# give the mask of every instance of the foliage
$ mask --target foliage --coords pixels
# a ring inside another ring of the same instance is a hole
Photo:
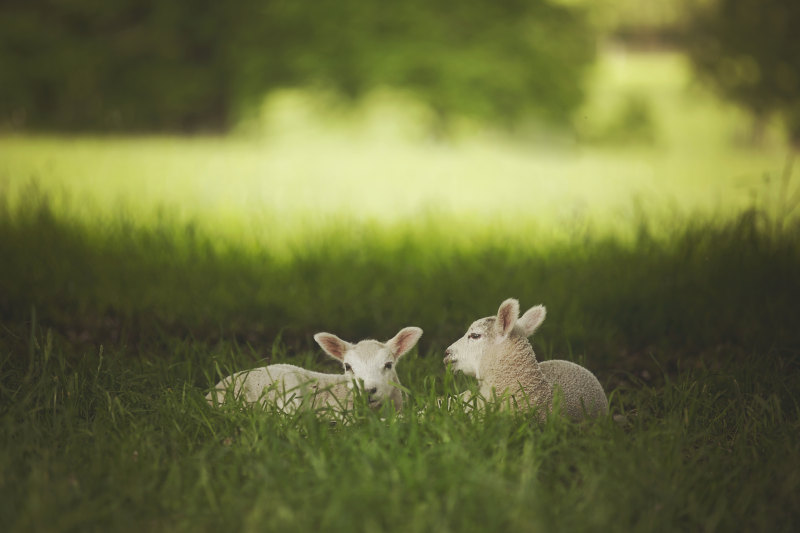
[[[642,94],[635,92],[630,92],[621,96],[620,102],[609,119],[594,132],[584,135],[584,140],[597,143],[607,143],[651,145],[657,142],[656,134],[657,128],[655,121],[651,101]]]
[[[699,74],[725,97],[745,107],[761,120],[773,113],[779,113],[785,120],[793,143],[800,146],[800,42],[796,37],[796,29],[800,23],[800,4],[793,0],[717,0],[704,9],[698,10],[689,29],[689,52],[694,65]]]
[[[434,108],[444,128],[451,114],[460,114],[507,125],[528,117],[564,124],[583,98],[583,72],[593,58],[593,38],[581,10],[555,6],[548,0],[486,2],[428,2],[376,3],[365,0],[286,2],[279,0],[179,1],[125,0],[115,2],[42,0],[35,2],[13,0],[0,5],[0,63],[4,77],[0,86],[0,123],[9,128],[57,130],[189,131],[226,129],[259,102],[265,92],[281,87],[318,85],[354,99],[377,87],[388,86],[407,90]]]
[[[706,3],[710,0],[563,0],[587,4],[593,9],[597,27],[617,40],[633,47],[654,47],[680,45],[686,18],[687,5],[691,1],[694,6],[700,3]]]

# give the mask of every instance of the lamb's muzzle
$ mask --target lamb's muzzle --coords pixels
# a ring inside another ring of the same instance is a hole
[[[445,352],[445,356],[442,362],[446,365],[450,364],[454,362],[453,354],[451,350],[451,349],[448,348]]]

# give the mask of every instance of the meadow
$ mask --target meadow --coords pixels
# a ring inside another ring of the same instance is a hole
[[[2,137],[0,149],[0,519],[8,531],[340,531],[578,531],[791,530],[800,518],[800,403],[800,303],[800,226],[796,214],[798,187],[777,132],[758,150],[735,143],[747,130],[747,119],[692,86],[679,56],[644,57],[611,55],[597,67],[598,84],[587,106],[582,140],[542,140],[536,128],[513,140],[464,123],[463,136],[445,142],[428,139],[407,117],[424,122],[424,112],[398,101],[398,95],[378,95],[357,114],[308,117],[308,95],[288,93],[266,103],[263,120],[228,138],[108,138]],[[566,358],[583,364],[598,374],[616,415],[581,425],[553,418],[543,423],[492,408],[478,415],[432,407],[437,397],[469,388],[471,381],[445,371],[442,352],[476,318],[492,314],[511,295],[525,307],[544,302],[549,316],[532,341],[539,359]],[[326,330],[352,341],[371,336],[385,341],[406,324],[425,330],[418,347],[397,365],[408,399],[400,414],[354,409],[346,424],[328,424],[307,413],[289,415],[268,409],[211,409],[202,396],[222,375],[244,368],[285,361],[335,373],[339,368],[313,344],[312,334]],[[647,119],[624,110],[644,98]],[[643,139],[618,139],[627,130],[643,132]]]

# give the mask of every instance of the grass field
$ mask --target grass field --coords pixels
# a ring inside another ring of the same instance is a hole
[[[528,143],[475,132],[445,144],[394,136],[408,124],[382,130],[378,104],[338,136],[292,112],[292,95],[282,105],[288,116],[284,133],[216,139],[124,139],[0,138],[0,521],[8,531],[598,531],[792,531],[800,517],[800,327],[800,229],[795,210],[796,178],[783,174],[785,155],[777,136],[761,151],[736,147],[731,138],[747,121],[689,88],[679,57],[651,58],[615,56],[599,66],[600,84],[587,108],[586,143]],[[549,317],[532,341],[540,359],[567,358],[595,370],[624,424],[606,418],[582,426],[555,419],[539,424],[519,414],[491,410],[477,415],[433,408],[434,398],[469,387],[469,379],[445,373],[441,353],[476,318],[490,314],[510,295],[524,306],[547,304]],[[425,329],[418,348],[398,364],[399,377],[410,393],[400,415],[355,409],[347,424],[331,425],[307,414],[289,415],[269,410],[213,410],[202,395],[222,374],[274,362],[289,362],[336,373],[338,367],[313,345],[312,334],[326,330],[352,341],[369,336],[385,340],[406,324]],[[654,137],[648,144],[618,144],[611,133],[615,120],[591,109],[612,110],[635,90],[649,98]]]

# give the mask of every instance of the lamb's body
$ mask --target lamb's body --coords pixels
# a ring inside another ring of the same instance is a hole
[[[480,386],[480,393],[486,400],[495,395],[508,394],[513,404],[519,407],[524,406],[538,407],[543,412],[549,409],[552,403],[552,383],[545,376],[536,359],[530,343],[524,336],[516,336],[505,343],[492,346],[486,352],[478,364],[477,376]]]
[[[586,417],[594,417],[602,415],[608,412],[608,402],[602,386],[594,375],[587,369],[570,361],[562,360],[547,360],[539,363],[539,367],[547,380],[554,385],[559,386],[562,392],[562,398],[561,409],[571,420],[580,420]]]
[[[337,409],[351,409],[357,389],[363,393],[371,407],[378,407],[389,401],[399,411],[403,401],[395,368],[396,361],[414,346],[423,332],[420,328],[406,327],[386,343],[368,339],[354,344],[344,341],[329,333],[318,333],[314,338],[327,354],[343,363],[344,374],[331,374],[316,372],[292,365],[279,364],[238,372],[221,380],[205,398],[213,405],[224,403],[226,399],[239,399],[249,404],[273,404],[284,411],[293,411],[299,408],[315,408],[329,407]]]
[[[594,375],[582,366],[563,360],[556,360],[539,363],[528,338],[544,320],[545,310],[541,305],[531,309],[518,319],[519,310],[517,300],[507,300],[501,306],[497,316],[480,319],[472,324],[464,337],[451,345],[446,352],[445,363],[452,363],[455,369],[476,377],[479,382],[481,395],[488,399],[496,395],[506,395],[517,408],[537,408],[542,416],[553,407],[554,387],[560,388],[562,393],[561,408],[563,413],[573,420],[579,420],[604,414],[608,411],[608,402],[601,385]]]
[[[283,411],[292,411],[304,405],[310,408],[329,407],[346,409],[352,407],[352,390],[351,379],[342,374],[330,374],[312,371],[289,364],[277,364],[239,372],[222,379],[206,397],[210,404],[223,403],[227,397],[239,398],[246,403],[265,405],[270,402]]]

